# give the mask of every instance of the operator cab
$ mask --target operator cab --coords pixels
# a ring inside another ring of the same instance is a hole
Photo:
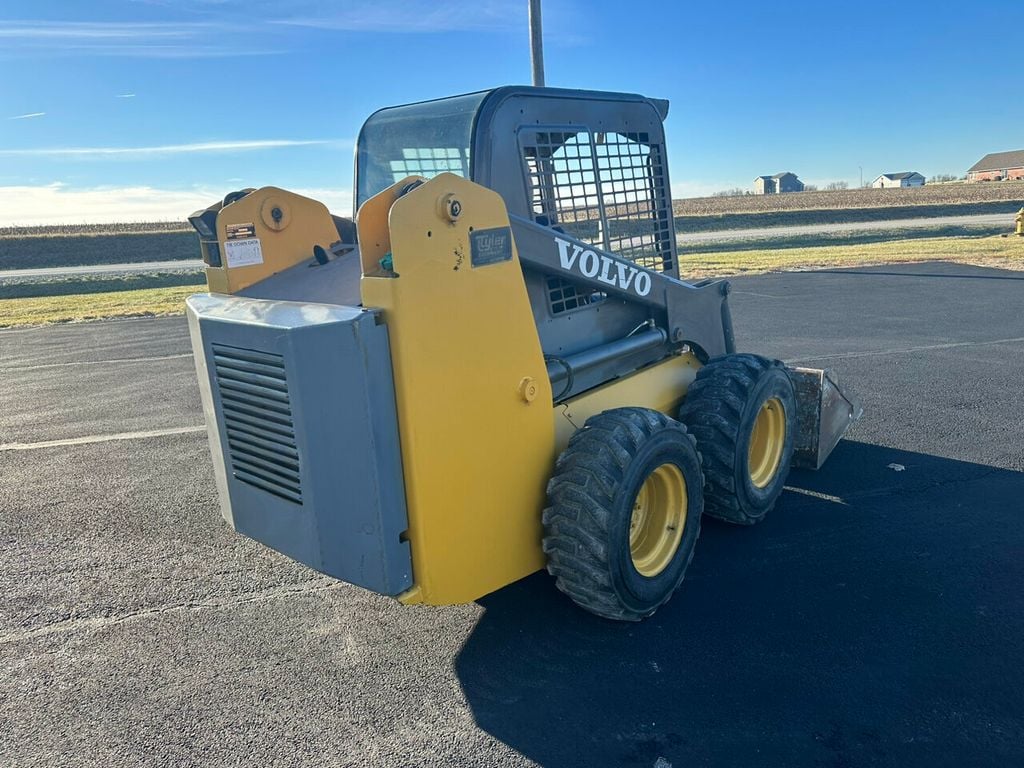
[[[510,215],[527,218],[651,269],[679,276],[663,125],[669,102],[631,94],[518,86],[509,87],[383,109],[370,116],[359,134],[356,158],[356,207],[394,183],[415,174],[429,178],[448,171],[501,193]]]

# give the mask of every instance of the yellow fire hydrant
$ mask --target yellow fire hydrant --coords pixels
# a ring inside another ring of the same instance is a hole
[[[1024,208],[1023,206],[1016,216],[1016,234],[1019,236],[1024,236]]]

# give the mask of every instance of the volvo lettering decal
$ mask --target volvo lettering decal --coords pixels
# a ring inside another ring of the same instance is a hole
[[[630,291],[641,297],[646,296],[650,293],[652,283],[650,274],[629,263],[556,237],[555,241],[558,247],[561,267],[570,272],[575,271],[588,278],[594,279],[624,291]]]

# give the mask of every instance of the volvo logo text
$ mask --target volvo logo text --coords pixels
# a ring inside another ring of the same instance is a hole
[[[633,291],[639,296],[649,295],[652,285],[650,274],[626,263],[556,237],[555,241],[558,247],[561,267],[568,271],[576,271],[588,278],[594,279],[625,291]]]

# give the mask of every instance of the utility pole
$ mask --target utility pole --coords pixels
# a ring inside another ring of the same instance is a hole
[[[542,32],[541,5],[541,0],[529,0],[529,8],[528,12],[530,32],[532,76],[532,82],[534,86],[542,87],[545,85]]]
[[[862,166],[857,166],[859,167],[860,175],[860,181],[859,188],[863,188],[863,171]]]

